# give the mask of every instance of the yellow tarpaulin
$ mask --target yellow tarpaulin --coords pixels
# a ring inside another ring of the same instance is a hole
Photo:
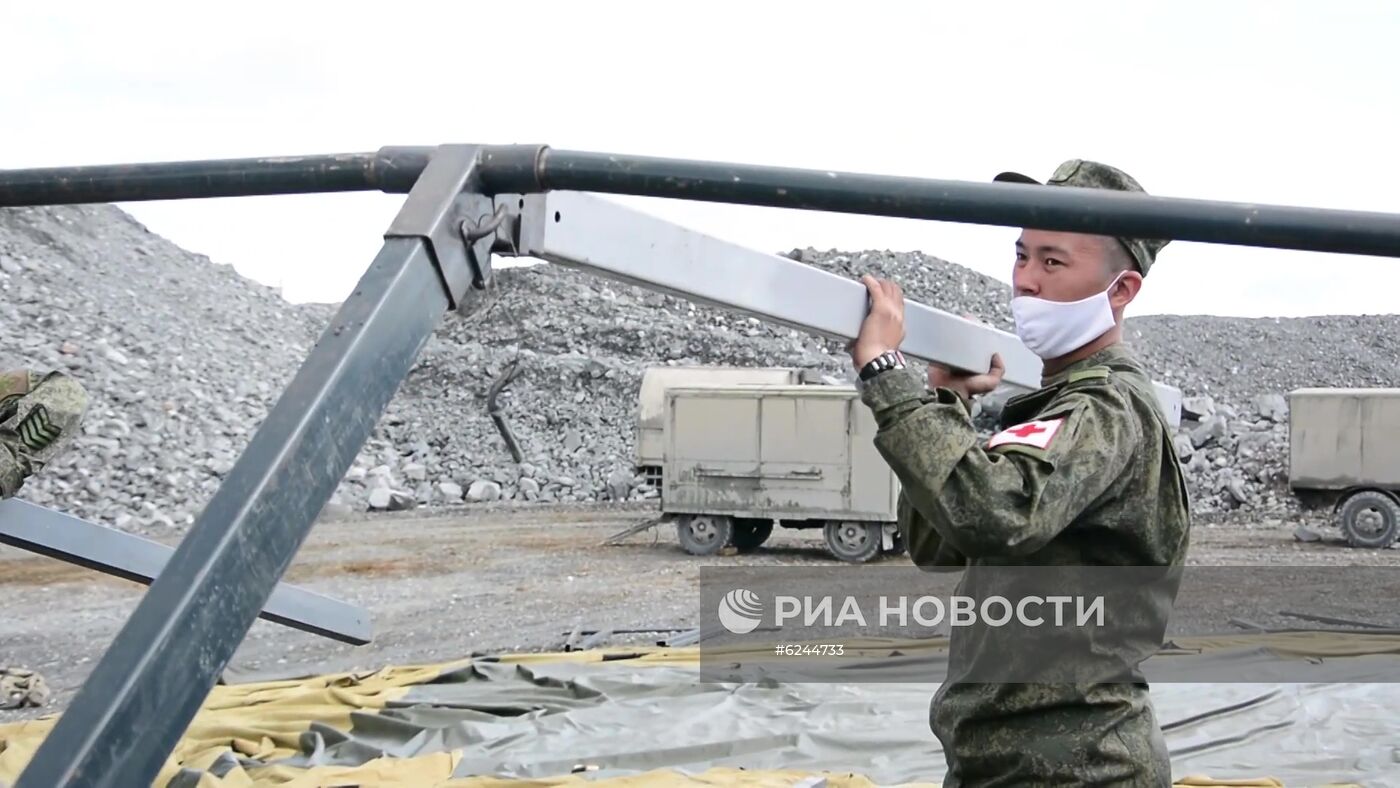
[[[521,654],[424,666],[389,667],[372,673],[344,673],[301,679],[215,687],[160,772],[156,784],[164,787],[184,769],[183,784],[207,788],[274,786],[424,785],[475,788],[594,785],[624,787],[732,785],[751,786],[792,786],[812,776],[824,777],[831,788],[854,788],[876,785],[860,774],[786,769],[688,768],[655,768],[620,776],[591,775],[588,771],[544,778],[452,777],[464,756],[461,747],[400,757],[372,757],[357,765],[291,765],[277,762],[305,753],[303,738],[313,726],[350,735],[355,715],[375,715],[414,690],[425,691],[450,673],[481,668],[487,663],[522,667],[569,663],[585,668],[593,664],[631,667],[696,666],[700,648],[684,648],[616,648],[567,653]],[[1383,653],[1399,640],[1344,644],[1319,632],[1319,637],[1285,634],[1230,637],[1176,644],[1187,650],[1268,645],[1288,653],[1358,653],[1355,649],[1380,648]],[[0,726],[0,782],[13,783],[54,723],[53,717]],[[1195,776],[1180,778],[1176,786],[1283,786],[1273,778],[1221,780]],[[897,646],[894,640],[852,644],[856,650],[867,647],[873,652]],[[940,648],[943,644],[926,640],[916,647]],[[447,703],[444,709],[474,708]],[[421,704],[399,703],[406,709]],[[901,783],[932,786],[938,783]]]

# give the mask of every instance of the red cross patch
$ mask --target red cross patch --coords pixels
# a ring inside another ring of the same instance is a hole
[[[1003,430],[992,437],[987,444],[988,449],[1007,444],[1027,445],[1042,449],[1047,449],[1063,423],[1063,418],[1044,421],[1032,421],[1017,425]]]

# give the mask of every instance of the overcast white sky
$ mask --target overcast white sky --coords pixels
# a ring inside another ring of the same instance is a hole
[[[826,3],[761,1],[692,3],[395,2],[365,6],[284,2],[220,4],[158,2],[6,4],[0,10],[0,168],[375,150],[382,145],[537,142],[564,148],[981,181],[1006,168],[1046,177],[1063,158],[1094,158],[1121,166],[1154,194],[1400,212],[1399,168],[1400,5],[1383,3],[1227,2]],[[149,228],[302,301],[335,301],[347,294],[374,254],[402,197],[364,194],[125,204]],[[1166,248],[1130,314],[1199,313],[1255,316],[1394,312],[1400,261],[1174,242]],[[927,251],[1005,280],[1012,261],[1013,229],[665,201],[625,200],[681,223],[767,251],[801,247]]]

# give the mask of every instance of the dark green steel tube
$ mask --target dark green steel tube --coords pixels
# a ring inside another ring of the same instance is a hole
[[[491,193],[529,193],[553,190],[583,191],[1102,234],[1393,257],[1400,256],[1400,215],[1381,213],[1200,200],[1006,183],[954,181],[557,150],[541,146],[486,146],[480,168],[483,187]],[[433,153],[432,147],[385,147],[374,153],[0,171],[0,207],[12,206],[366,190],[406,194]]]

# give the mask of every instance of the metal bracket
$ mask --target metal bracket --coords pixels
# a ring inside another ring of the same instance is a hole
[[[396,238],[415,238],[423,241],[438,271],[451,309],[463,312],[470,289],[487,290],[492,286],[491,254],[497,228],[505,223],[505,211],[490,197],[480,193],[479,169],[481,145],[441,145],[434,152],[384,236],[386,240]]]
[[[491,241],[490,251],[502,256],[517,257],[525,254],[524,227],[524,215],[527,204],[527,195],[516,193],[499,193],[492,197],[494,209],[489,221],[482,223],[474,236],[484,239],[488,233]]]

